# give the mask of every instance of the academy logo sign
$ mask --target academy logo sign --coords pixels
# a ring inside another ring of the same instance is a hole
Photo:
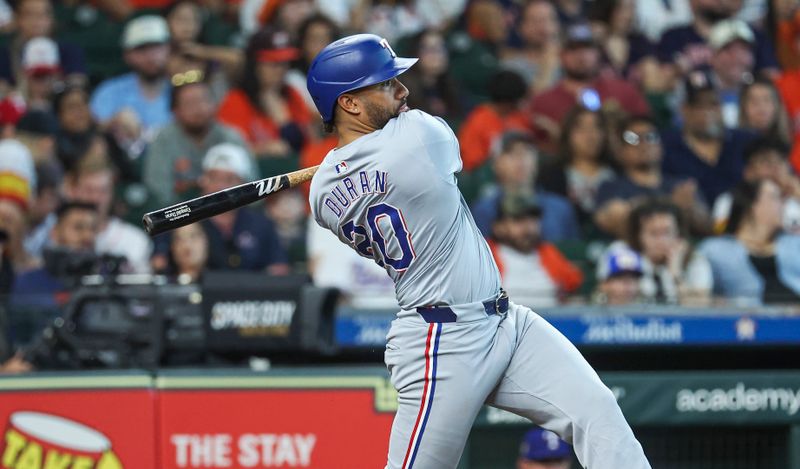
[[[36,412],[20,411],[10,415],[3,441],[1,467],[5,469],[123,469],[121,462],[113,450],[111,442],[105,435],[94,429],[80,423],[50,414]]]
[[[685,413],[713,413],[736,412],[780,412],[790,416],[796,415],[800,410],[800,389],[773,387],[755,388],[746,386],[742,381],[731,388],[713,388],[681,389],[677,392],[675,405],[678,412]]]

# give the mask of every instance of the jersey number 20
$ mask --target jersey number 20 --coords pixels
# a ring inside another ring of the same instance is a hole
[[[410,235],[401,212],[396,207],[383,203],[369,206],[366,218],[369,231],[363,225],[357,225],[352,221],[347,222],[342,228],[344,235],[361,255],[374,258],[381,267],[387,265],[400,272],[405,271],[415,257]],[[391,257],[387,252],[387,241],[381,227],[387,225],[382,221],[387,218],[402,255],[398,258]],[[373,246],[377,246],[380,252],[380,258],[375,256]]]

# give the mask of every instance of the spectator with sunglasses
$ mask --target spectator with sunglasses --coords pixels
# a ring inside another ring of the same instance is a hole
[[[620,173],[600,186],[597,195],[597,210],[594,215],[596,225],[607,233],[619,238],[624,237],[626,221],[633,206],[641,199],[656,196],[669,197],[681,210],[684,216],[690,223],[691,231],[698,234],[707,234],[709,230],[709,214],[707,205],[700,194],[695,180],[662,174],[661,165],[664,152],[655,122],[647,116],[634,116],[622,122],[617,136],[615,157],[620,168]]]
[[[203,157],[211,147],[221,143],[232,143],[242,147],[247,147],[243,139],[237,131],[220,123],[216,117],[216,107],[209,84],[205,81],[203,72],[195,69],[172,76],[172,88],[170,106],[175,120],[161,129],[149,147],[145,156],[143,171],[143,181],[161,204],[168,205],[191,196],[198,195],[197,181],[202,172],[201,164]]]

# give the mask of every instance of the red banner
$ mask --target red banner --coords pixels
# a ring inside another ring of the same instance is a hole
[[[386,463],[389,436],[393,414],[376,412],[374,389],[277,390],[273,389],[241,390],[199,390],[160,390],[158,399],[161,442],[161,460],[163,468],[330,468],[365,469],[383,468]]]
[[[7,469],[110,469],[158,467],[156,457],[154,389],[130,390],[32,390],[3,392],[0,398],[0,420],[3,426],[3,437],[0,441],[0,467]]]

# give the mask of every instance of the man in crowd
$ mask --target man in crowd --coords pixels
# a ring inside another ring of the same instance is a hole
[[[93,254],[99,225],[99,216],[94,205],[84,202],[64,202],[56,212],[56,222],[50,233],[51,245],[45,249],[43,266],[17,276],[12,289],[10,304],[15,309],[38,309],[55,310],[66,303],[68,296],[68,287],[78,273],[72,271],[74,256]]]
[[[496,184],[485,188],[482,196],[472,205],[472,211],[476,224],[486,238],[491,235],[492,225],[497,216],[498,203],[507,194],[531,194],[536,197],[536,201],[542,210],[540,225],[542,238],[547,241],[553,242],[581,238],[576,215],[570,202],[565,197],[535,188],[535,183],[538,170],[538,154],[529,136],[519,132],[508,132],[500,137],[494,145],[492,161]]]
[[[708,72],[698,70],[690,73],[685,81],[686,99],[682,107],[683,127],[667,130],[662,135],[665,158],[662,163],[663,172],[669,176],[695,179],[705,200],[712,201],[723,192],[730,189],[740,181],[743,167],[743,150],[753,138],[752,134],[736,129],[726,129],[723,123],[719,96],[712,83],[712,78]]]
[[[203,72],[196,69],[173,76],[172,82],[172,94],[170,100],[174,121],[160,130],[155,139],[149,146],[145,156],[143,180],[163,207],[188,198],[197,190],[197,180],[201,173],[201,165],[203,157],[212,146],[222,143],[231,143],[241,146],[245,146],[243,139],[235,130],[218,122],[216,118],[216,108],[209,84],[205,81]],[[256,175],[250,174],[246,180],[252,180]]]
[[[598,267],[597,277],[600,282],[598,289],[599,293],[598,302],[610,306],[622,306],[636,303],[640,300],[641,294],[640,279],[643,274],[642,258],[636,252],[626,247],[620,247],[613,250]]]
[[[96,250],[98,254],[109,254],[123,257],[128,260],[124,271],[135,273],[150,273],[149,260],[152,250],[152,244],[144,231],[120,219],[112,213],[112,204],[114,197],[115,172],[108,162],[104,152],[98,152],[96,157],[86,158],[65,176],[64,192],[69,199],[90,203],[97,207],[98,219],[98,232],[96,238]],[[94,144],[101,146],[106,143],[99,135]]]
[[[708,234],[710,230],[708,207],[699,192],[695,181],[689,178],[664,175],[661,168],[664,153],[660,137],[654,121],[648,117],[634,116],[623,121],[619,129],[616,155],[621,170],[621,174],[600,185],[597,195],[597,210],[594,215],[595,222],[600,229],[622,240],[626,233],[626,221],[632,208],[639,200],[654,196],[668,196],[683,211],[693,231],[699,235]]]
[[[169,50],[169,31],[165,20],[159,16],[149,15],[134,18],[127,24],[123,33],[122,43],[125,61],[133,71],[101,82],[92,96],[90,105],[92,113],[101,125],[111,128],[120,133],[125,132],[128,139],[135,139],[138,130],[151,135],[159,128],[170,122],[172,118],[169,107],[170,86],[166,75]]]
[[[225,212],[202,223],[209,241],[209,253],[208,268],[214,270],[264,270],[270,274],[277,275],[288,273],[287,258],[272,221],[259,211],[248,208],[242,208],[237,210]],[[199,181],[202,194],[208,194],[245,182],[253,171],[251,157],[244,147],[228,143],[224,143],[212,147],[203,159],[203,173]]]
[[[560,124],[566,115],[577,103],[593,110],[602,108],[614,117],[622,112],[632,115],[649,115],[649,107],[641,93],[631,84],[618,78],[600,75],[601,65],[599,44],[588,24],[575,24],[567,28],[561,53],[561,66],[564,76],[555,86],[533,98],[530,107],[531,117],[540,149],[547,154],[554,155],[560,131]]]
[[[734,128],[738,126],[740,93],[743,86],[753,81],[754,52],[755,37],[749,26],[741,20],[735,19],[720,21],[711,30],[709,37],[709,45],[712,51],[711,64],[722,107],[723,120],[727,128]]]
[[[535,198],[529,195],[508,194],[499,201],[498,216],[493,225],[493,235],[488,242],[501,275],[504,287],[510,295],[514,295],[515,301],[531,308],[549,307],[558,304],[566,294],[571,293],[579,288],[583,280],[583,273],[565,258],[554,245],[543,241],[541,235],[541,221],[542,209],[537,204]]]

